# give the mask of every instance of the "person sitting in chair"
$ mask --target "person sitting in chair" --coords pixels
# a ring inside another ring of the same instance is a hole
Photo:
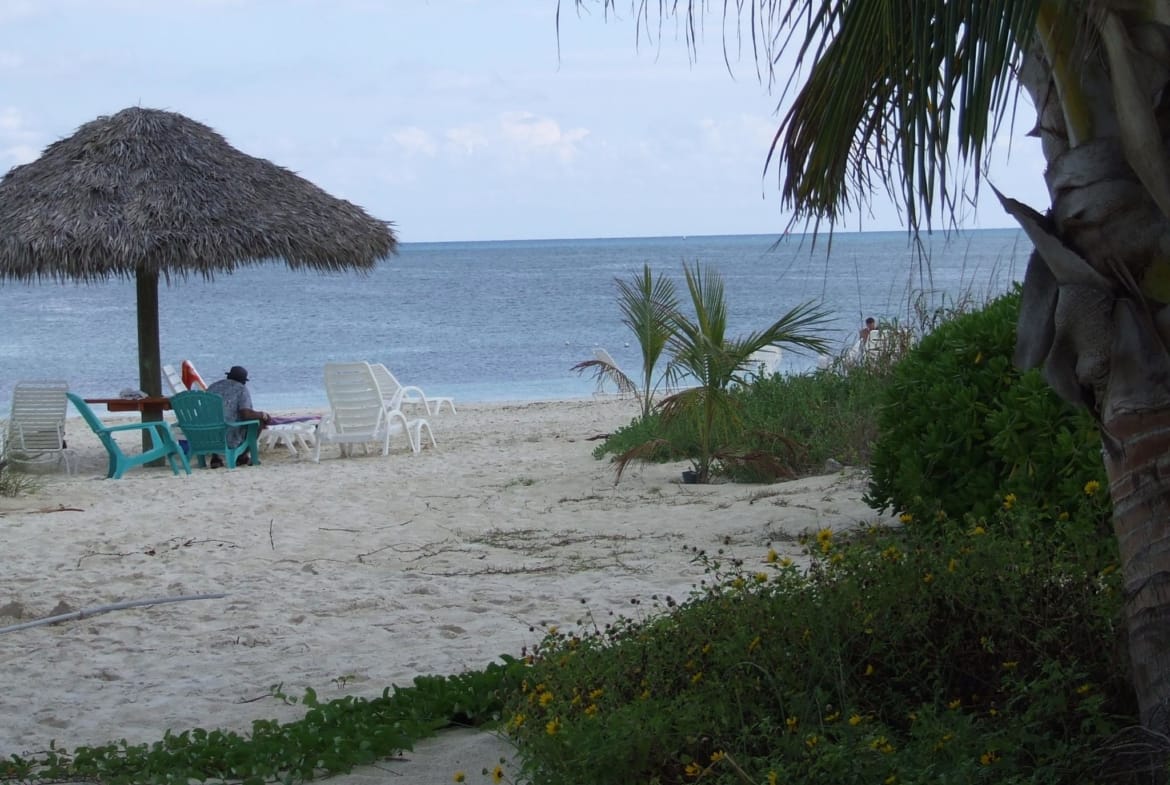
[[[250,392],[246,387],[248,380],[248,372],[243,366],[233,366],[226,374],[226,378],[215,382],[208,386],[207,391],[221,396],[223,401],[224,419],[228,421],[259,420],[263,429],[271,419],[270,414],[253,408]],[[237,448],[245,439],[245,429],[237,427],[229,427],[226,434],[228,447]],[[223,467],[223,458],[218,455],[213,455],[210,464],[212,468]],[[237,465],[250,465],[251,456],[244,453],[237,461]]]
[[[876,320],[872,317],[868,317],[865,321],[865,326],[860,331],[860,339],[862,343],[867,342],[870,334],[876,330]]]

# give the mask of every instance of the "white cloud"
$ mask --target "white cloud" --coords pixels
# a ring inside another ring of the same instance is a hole
[[[526,150],[538,152],[551,152],[564,163],[570,162],[577,156],[579,144],[589,135],[589,130],[581,128],[563,130],[555,120],[539,117],[529,112],[508,112],[499,117],[499,128],[505,140]]]
[[[443,133],[448,146],[465,155],[470,155],[477,151],[488,147],[490,141],[481,129],[475,126],[466,126],[449,129]]]
[[[430,133],[421,128],[413,126],[403,128],[393,131],[390,135],[390,139],[398,145],[407,153],[431,157],[437,153],[437,145]]]

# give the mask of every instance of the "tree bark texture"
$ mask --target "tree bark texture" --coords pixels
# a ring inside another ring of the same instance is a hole
[[[1016,363],[1024,368],[1040,366],[1048,382],[1063,398],[1091,409],[1101,429],[1126,595],[1125,615],[1133,683],[1145,730],[1170,737],[1170,353],[1170,222],[1151,192],[1150,173],[1135,171],[1132,139],[1123,128],[1132,118],[1118,112],[1115,75],[1104,48],[1083,35],[1075,38],[1071,49],[1055,51],[1051,40],[1030,50],[1019,76],[1036,109],[1038,134],[1048,164],[1046,179],[1052,207],[1044,214],[1001,195],[1005,207],[1025,229],[1036,247],[1026,275],[1018,329]],[[1165,92],[1170,68],[1170,37],[1164,27],[1142,25],[1116,15],[1127,24],[1134,66],[1141,74],[1138,95],[1148,95],[1164,150],[1170,150],[1170,99]]]

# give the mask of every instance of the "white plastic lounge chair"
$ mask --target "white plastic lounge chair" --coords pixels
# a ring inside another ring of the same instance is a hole
[[[171,365],[165,363],[162,367],[163,379],[170,392],[170,396],[188,390],[182,379],[182,375]]]
[[[73,471],[73,452],[66,447],[65,435],[68,383],[64,381],[28,381],[16,383],[13,390],[11,414],[6,427],[5,449],[7,461],[16,466],[28,466],[52,460],[59,466],[63,465],[67,474]]]
[[[872,330],[864,340],[858,340],[845,355],[846,363],[850,365],[867,365],[881,367],[888,366],[901,358],[913,342],[908,332],[894,328]]]
[[[387,406],[392,409],[404,409],[409,404],[421,404],[429,415],[438,414],[445,402],[454,414],[455,406],[452,397],[427,396],[419,387],[412,385],[402,385],[383,363],[370,364]]]
[[[782,350],[776,346],[765,346],[753,353],[741,369],[745,377],[769,378],[779,372],[782,358]]]
[[[322,420],[317,430],[313,458],[314,462],[319,462],[322,444],[338,444],[343,457],[348,456],[354,446],[361,445],[368,454],[369,443],[381,443],[382,455],[389,454],[391,435],[399,431],[405,433],[412,451],[417,453],[421,448],[421,432],[424,427],[430,435],[429,425],[423,419],[408,420],[400,410],[385,407],[380,389],[368,362],[330,363],[325,366],[324,379],[331,410]]]

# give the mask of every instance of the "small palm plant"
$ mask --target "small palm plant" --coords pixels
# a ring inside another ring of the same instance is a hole
[[[611,361],[600,357],[577,364],[570,369],[578,373],[590,371],[598,381],[606,380],[615,384],[619,390],[630,390],[638,400],[644,420],[650,415],[653,404],[653,395],[657,388],[654,382],[655,369],[670,339],[674,317],[678,309],[678,300],[673,281],[665,276],[654,276],[648,264],[644,264],[642,272],[628,280],[616,279],[619,307],[622,313],[622,321],[636,336],[642,356],[642,377],[640,385],[623,372]]]
[[[732,386],[744,383],[752,355],[763,347],[786,345],[818,352],[826,350],[826,342],[813,334],[812,330],[826,323],[827,313],[808,303],[793,308],[766,329],[733,339],[727,336],[728,311],[722,278],[715,269],[696,265],[693,269],[684,264],[684,274],[694,312],[693,318],[676,309],[668,319],[669,333],[667,344],[672,356],[665,373],[667,385],[673,388],[689,382],[694,384],[668,396],[658,404],[664,426],[677,418],[692,423],[698,442],[686,445],[671,445],[661,437],[634,447],[617,457],[617,480],[630,461],[650,458],[661,453],[662,448],[672,446],[690,455],[697,482],[707,482],[716,462],[767,460],[770,456],[735,455],[726,448],[730,438],[742,425],[737,397],[733,393]]]

